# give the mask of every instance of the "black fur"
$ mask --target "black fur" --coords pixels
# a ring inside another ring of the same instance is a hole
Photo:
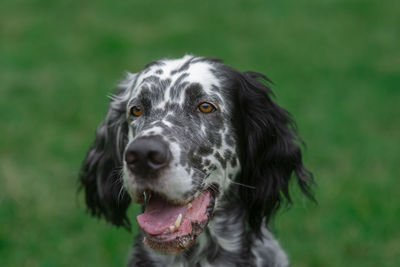
[[[89,150],[83,162],[80,173],[79,178],[81,185],[81,189],[84,189],[86,203],[90,213],[94,216],[99,217],[103,217],[114,225],[124,227],[130,230],[130,223],[126,215],[126,210],[130,203],[130,197],[122,191],[121,169],[122,167],[122,154],[127,143],[127,134],[128,126],[125,120],[126,103],[116,101],[112,101],[106,118],[97,129],[95,141]],[[116,97],[124,92],[122,88],[119,88]]]
[[[244,187],[239,193],[245,206],[244,210],[250,227],[258,234],[260,234],[260,227],[263,220],[268,224],[270,218],[286,199],[289,205],[291,201],[289,190],[290,179],[294,174],[303,193],[308,197],[314,200],[310,188],[313,183],[312,173],[308,171],[303,164],[301,151],[299,144],[303,143],[296,133],[296,125],[287,111],[271,100],[272,92],[268,86],[257,79],[261,79],[267,82],[271,82],[265,75],[254,72],[240,72],[225,66],[223,70],[229,82],[230,95],[234,92],[234,103],[237,108],[234,120],[239,137],[240,149],[239,153],[242,170],[237,177],[237,181],[251,187]]]

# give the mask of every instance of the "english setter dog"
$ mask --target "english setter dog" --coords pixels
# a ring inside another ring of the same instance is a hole
[[[268,221],[283,202],[291,202],[289,188],[290,177],[294,176],[303,193],[311,198],[312,175],[303,165],[299,139],[295,132],[295,125],[288,112],[271,100],[267,77],[257,72],[240,72],[215,59],[187,55],[179,59],[162,59],[149,64],[139,73],[129,74],[119,85],[111,100],[106,118],[97,129],[95,141],[85,157],[80,174],[80,183],[85,192],[85,200],[91,215],[103,217],[114,225],[129,228],[130,223],[126,213],[131,200],[142,205],[142,213],[136,217],[141,230],[137,237],[128,266],[289,266],[287,256],[268,229]]]

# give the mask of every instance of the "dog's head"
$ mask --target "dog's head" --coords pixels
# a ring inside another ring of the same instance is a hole
[[[80,179],[86,194],[86,203],[94,216],[103,216],[115,225],[129,227],[126,210],[131,200],[144,205],[144,212],[136,218],[146,234],[145,244],[161,252],[177,252],[187,248],[205,228],[221,198],[231,193],[236,196],[251,229],[259,234],[262,221],[267,221],[285,198],[290,201],[289,190],[289,180],[294,173],[303,192],[309,195],[309,185],[312,181],[311,175],[303,165],[297,137],[293,130],[294,124],[285,110],[271,100],[269,88],[256,78],[268,80],[265,76],[252,72],[242,73],[212,59],[187,56],[181,59],[174,60],[164,59],[147,65],[142,72],[128,75],[112,98],[106,119],[98,128],[95,142],[89,151],[83,164]]]

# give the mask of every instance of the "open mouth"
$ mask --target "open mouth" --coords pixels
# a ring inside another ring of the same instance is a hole
[[[207,224],[214,210],[215,200],[214,196],[210,190],[205,190],[200,192],[193,200],[182,205],[177,205],[170,202],[161,196],[151,191],[145,191],[146,201],[145,212],[137,216],[138,225],[143,229],[146,234],[143,242],[149,247],[162,253],[177,253],[188,248],[193,243],[196,238],[203,230]]]

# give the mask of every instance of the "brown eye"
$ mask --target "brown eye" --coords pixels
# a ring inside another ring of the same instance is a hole
[[[130,108],[130,112],[133,116],[138,117],[142,115],[143,111],[143,109],[139,106],[134,106]]]
[[[199,104],[198,109],[203,113],[211,113],[216,111],[216,110],[215,106],[210,103],[206,102],[202,102],[204,103]]]

